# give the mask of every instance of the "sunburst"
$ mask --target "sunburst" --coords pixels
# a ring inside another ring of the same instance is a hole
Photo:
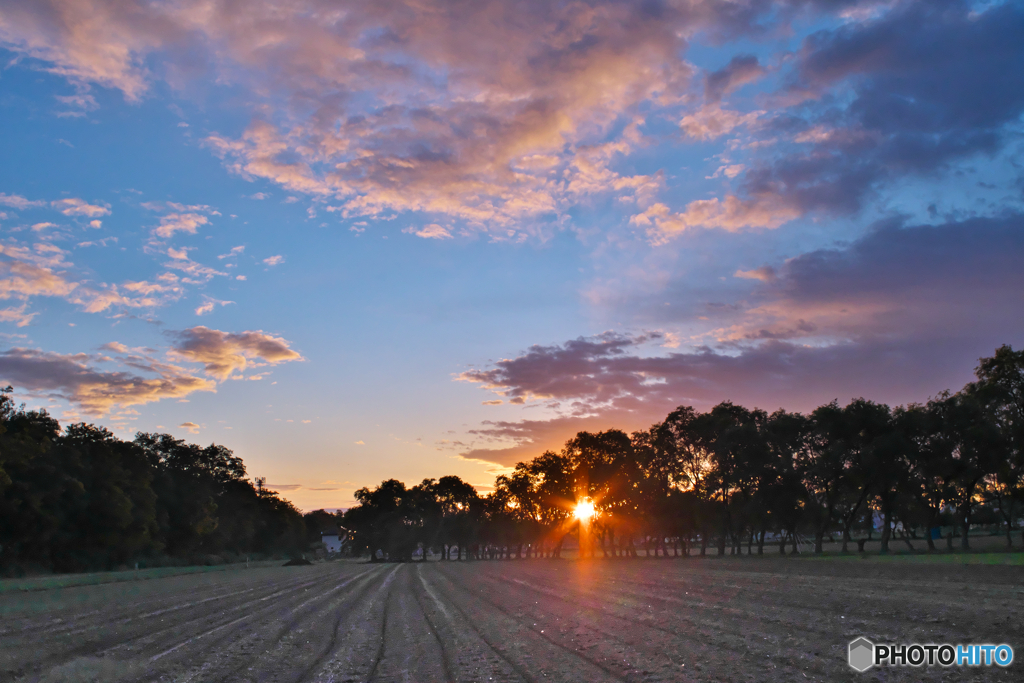
[[[576,504],[573,514],[575,518],[581,521],[586,522],[593,518],[596,514],[596,510],[593,502],[589,499],[583,499]]]

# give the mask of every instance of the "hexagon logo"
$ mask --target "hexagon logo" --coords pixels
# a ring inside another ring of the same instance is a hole
[[[862,636],[848,644],[848,662],[851,667],[859,672],[865,671],[873,665],[874,653],[874,644]]]

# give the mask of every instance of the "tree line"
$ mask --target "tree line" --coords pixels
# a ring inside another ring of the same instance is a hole
[[[500,476],[487,496],[455,475],[408,486],[393,478],[355,493],[357,505],[339,514],[317,511],[303,515],[292,504],[248,478],[243,462],[224,446],[190,444],[166,434],[138,433],[132,441],[121,440],[102,427],[77,422],[63,428],[45,411],[16,406],[9,387],[0,391],[0,573],[35,567],[63,571],[110,569],[140,561],[144,564],[223,561],[249,554],[297,555],[309,550],[322,529],[339,524],[347,528],[349,549],[376,559],[406,560],[431,548],[447,559],[561,556],[565,539],[572,538],[583,555],[625,556],[716,552],[764,552],[766,543],[777,542],[781,551],[805,538],[821,553],[825,540],[840,537],[844,551],[879,529],[881,549],[887,552],[894,538],[908,542],[922,529],[929,549],[936,548],[929,529],[958,526],[961,546],[968,549],[972,523],[1001,524],[1010,547],[1024,508],[1024,352],[1003,346],[977,366],[975,380],[956,393],[943,393],[924,403],[893,408],[864,399],[823,405],[806,415],[781,410],[771,413],[724,402],[704,413],[682,406],[645,431],[580,432],[559,450],[546,452]],[[596,515],[584,523],[573,514],[582,500],[593,504]]]
[[[6,574],[35,568],[65,572],[110,569],[140,561],[144,564],[223,561],[251,553],[299,554],[309,546],[304,516],[289,502],[247,479],[244,463],[227,448],[214,444],[202,448],[165,434],[138,433],[133,441],[123,441],[102,427],[81,423],[62,426],[45,411],[16,406],[9,386],[0,393],[0,571]]]
[[[434,549],[445,559],[559,557],[567,537],[578,541],[580,555],[636,556],[639,547],[648,555],[705,554],[711,546],[719,554],[764,552],[766,541],[778,543],[780,552],[797,552],[797,539],[807,539],[820,554],[826,539],[840,538],[844,552],[856,541],[860,550],[878,528],[881,552],[888,552],[894,539],[908,543],[922,529],[929,551],[936,548],[930,531],[941,525],[958,527],[961,547],[968,550],[971,525],[980,521],[1003,525],[1009,547],[1024,508],[1024,353],[1003,345],[992,357],[980,359],[975,380],[956,393],[945,392],[924,403],[893,408],[861,398],[841,407],[835,400],[806,414],[781,410],[771,413],[724,402],[703,413],[681,406],[651,428],[630,434],[614,429],[596,433],[580,432],[558,452],[548,451],[498,477],[491,493],[482,497],[472,486],[453,475],[407,487],[395,478],[356,492],[357,505],[334,518],[350,531],[350,548],[373,559],[409,560],[421,550]],[[573,514],[580,500],[593,504],[597,515],[586,521]]]

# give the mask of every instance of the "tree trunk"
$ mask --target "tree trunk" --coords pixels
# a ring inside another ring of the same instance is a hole
[[[969,541],[970,511],[969,513],[969,509],[966,513],[962,512],[961,517],[962,528],[961,549],[965,551],[970,550]]]
[[[936,550],[933,537],[933,528],[934,530],[937,514],[936,512],[930,505],[927,509],[927,518],[926,539],[927,547],[929,552],[935,552]]]
[[[862,487],[861,494],[856,504],[848,516],[844,519],[843,538],[843,543],[842,552],[846,554],[848,547],[848,543],[851,539],[850,532],[850,528],[857,516],[860,507],[866,499],[870,487],[866,485]],[[869,536],[870,539],[870,531]]]
[[[891,515],[890,506],[886,504],[883,504],[883,512],[884,526],[882,531],[880,553],[885,554],[889,552],[889,541],[891,534]]]
[[[1000,500],[1000,511],[1003,516],[1006,523],[1006,532],[1007,550],[1012,549],[1013,545],[1012,538],[1012,521],[1011,516],[1004,511],[1004,507]]]
[[[762,557],[764,550],[764,544],[766,529],[761,529],[758,535],[757,540],[757,554]]]
[[[819,529],[816,532],[815,537],[814,554],[823,554],[823,545],[824,529]]]

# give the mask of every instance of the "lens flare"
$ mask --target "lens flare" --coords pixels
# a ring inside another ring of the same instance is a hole
[[[596,512],[593,502],[588,499],[585,499],[577,503],[573,513],[576,518],[582,521],[588,521],[595,516]]]

